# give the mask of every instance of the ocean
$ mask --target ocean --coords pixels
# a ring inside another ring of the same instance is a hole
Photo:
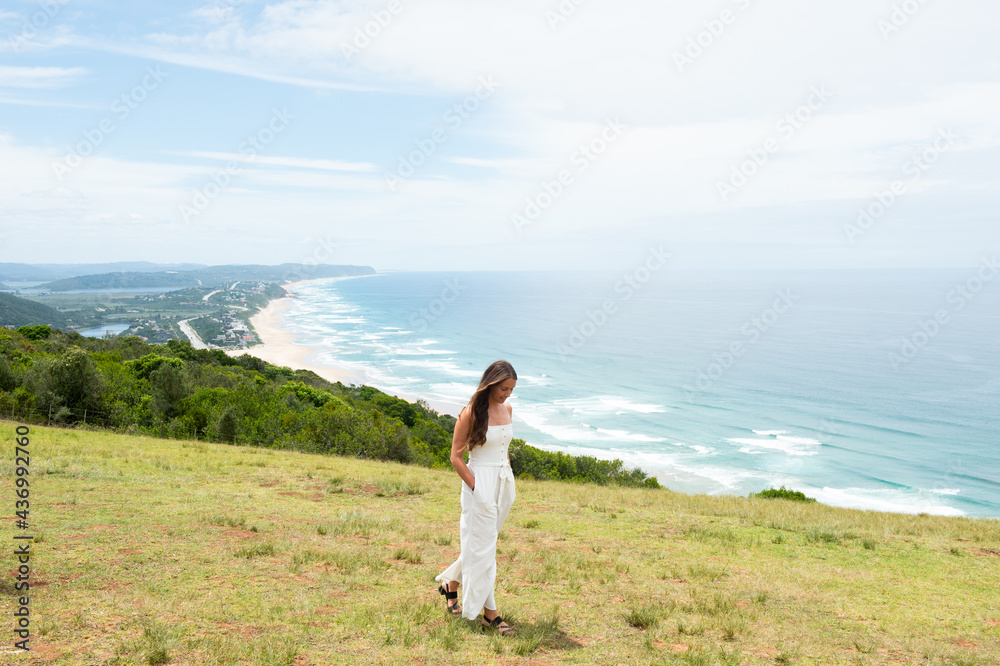
[[[882,511],[1000,518],[1000,280],[990,262],[969,269],[716,272],[673,272],[652,254],[634,270],[611,272],[399,272],[305,283],[281,320],[297,342],[317,349],[310,362],[349,369],[363,382],[399,395],[421,397],[445,412],[457,414],[488,364],[501,357],[511,362],[520,376],[512,399],[516,436],[540,448],[621,460],[656,476],[663,485],[682,492],[743,495],[784,484],[830,505]]]

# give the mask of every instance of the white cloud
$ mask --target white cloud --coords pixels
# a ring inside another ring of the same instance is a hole
[[[348,162],[333,160],[310,159],[290,157],[251,155],[240,153],[194,151],[180,154],[221,161],[252,162],[256,164],[276,166],[283,166],[310,169],[337,171],[371,172],[377,169],[375,164],[364,162]]]
[[[402,94],[455,98],[471,94],[480,76],[494,76],[500,87],[471,121],[452,132],[433,156],[391,193],[380,170],[396,168],[377,150],[353,152],[350,162],[296,155],[260,156],[198,220],[202,224],[264,232],[276,220],[296,231],[333,223],[346,238],[398,237],[401,248],[418,250],[427,239],[462,237],[457,243],[487,243],[499,233],[515,237],[518,256],[543,256],[563,238],[601,237],[604,248],[661,232],[709,248],[723,226],[737,239],[767,243],[829,242],[830,253],[842,252],[836,220],[898,176],[905,161],[932,142],[939,128],[953,128],[958,141],[911,191],[892,224],[916,220],[932,231],[967,224],[970,245],[981,231],[982,203],[996,197],[991,155],[1000,143],[1000,66],[992,42],[1000,6],[993,2],[927,3],[901,30],[884,40],[876,24],[891,12],[890,3],[849,0],[839,3],[724,1],[716,5],[626,0],[616,3],[585,3],[553,29],[546,14],[559,3],[518,0],[497,4],[442,0],[400,1],[401,10],[382,25],[372,23],[388,3],[287,0],[261,5],[225,0],[151,24],[144,37],[73,36],[75,46],[346,95],[363,91],[389,92],[382,104],[398,104]],[[69,180],[77,198],[41,197],[29,206],[56,216],[72,205],[96,225],[104,213],[119,226],[139,219],[174,225],[176,205],[220,166],[158,165],[98,155]],[[567,166],[576,152],[599,133],[605,120],[618,117],[629,127],[520,237],[508,218]],[[770,137],[780,138],[780,148],[729,201],[721,201],[715,185]],[[811,87],[825,85],[832,95],[792,136],[781,136],[777,123],[808,100]],[[30,169],[6,169],[10,182],[35,194],[50,190],[30,186]],[[181,154],[213,162],[246,157],[204,149]],[[699,38],[704,46],[680,72],[674,57]],[[922,218],[917,201],[953,211],[948,219]],[[734,13],[735,19],[714,37],[708,30],[724,8]],[[802,231],[818,217],[829,216],[822,231]],[[357,32],[370,25],[370,44],[355,43]],[[33,164],[46,151],[36,149],[22,164]],[[426,138],[427,128],[414,129],[413,140]],[[348,61],[344,43],[359,49]],[[691,220],[723,220],[703,227]]]
[[[5,104],[21,106],[34,106],[60,108],[91,109],[99,109],[104,107],[91,104],[81,104],[77,103],[52,100],[27,99],[13,98],[4,96],[0,96],[0,104]]]
[[[86,69],[79,67],[68,68],[60,67],[34,67],[0,66],[0,86],[23,88],[61,88],[76,83],[88,73]]]

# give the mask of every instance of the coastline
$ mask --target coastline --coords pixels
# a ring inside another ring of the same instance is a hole
[[[783,485],[799,490],[827,505],[880,512],[977,517],[988,516],[951,496],[961,494],[953,481],[944,492],[916,484],[895,489],[846,479],[810,478],[809,455],[837,455],[820,448],[826,437],[812,433],[808,423],[777,442],[774,429],[787,427],[784,421],[761,423],[747,421],[747,433],[710,431],[702,437],[643,429],[641,422],[635,430],[662,438],[664,444],[630,446],[631,441],[601,448],[603,442],[586,438],[587,418],[577,429],[563,428],[557,419],[547,424],[536,400],[525,402],[514,420],[529,426],[516,435],[542,451],[591,456],[602,460],[621,459],[627,468],[637,467],[659,479],[663,485],[685,493],[740,496]],[[330,381],[369,386],[408,401],[422,401],[440,414],[456,415],[461,405],[440,403],[444,396],[461,396],[454,386],[472,381],[459,374],[456,379],[440,378],[439,357],[431,357],[423,366],[404,355],[400,366],[377,356],[377,345],[367,343],[368,335],[380,336],[382,324],[405,328],[405,316],[385,319],[383,310],[374,310],[384,318],[365,323],[332,324],[339,342],[328,349],[315,333],[314,317],[298,317],[308,312],[322,315],[328,311],[312,302],[331,303],[331,312],[339,312],[335,298],[325,288],[307,287],[310,280],[285,286],[292,296],[275,300],[251,320],[263,344],[235,353],[248,353],[278,365],[309,370]],[[784,459],[774,466],[754,466],[754,461],[735,452],[742,447]],[[604,395],[584,396],[567,402],[574,409],[602,409]],[[600,425],[625,429],[631,414],[605,416],[603,412],[591,417],[605,419]],[[405,349],[430,354],[421,347],[427,341],[415,334],[405,339]],[[624,393],[611,396],[620,402],[647,403],[649,399]],[[455,350],[452,337],[426,336],[443,339],[439,346]],[[406,389],[406,394],[380,385],[380,379]],[[295,344],[296,331],[316,345]],[[429,400],[419,393],[441,391],[438,400]],[[526,386],[531,388],[534,377],[524,376]],[[406,376],[406,381],[394,382],[396,374]],[[736,463],[727,458],[729,454],[742,458]],[[366,294],[373,289],[347,290]],[[535,374],[547,372],[547,367],[539,367]],[[361,352],[338,354],[335,347],[347,352]]]
[[[370,385],[385,393],[411,402],[422,401],[438,413],[456,415],[462,406],[413,394],[403,393],[378,386],[364,375],[341,367],[313,363],[310,359],[319,352],[318,348],[295,343],[293,333],[283,326],[282,316],[298,296],[295,289],[304,284],[320,281],[336,280],[341,278],[319,278],[315,280],[303,280],[282,286],[290,295],[270,301],[265,308],[250,318],[250,322],[261,344],[252,347],[226,351],[228,355],[235,357],[249,354],[274,365],[311,371],[330,382],[340,382],[346,385]]]
[[[281,316],[297,297],[295,287],[314,280],[307,280],[288,284],[283,287],[290,295],[269,302],[266,307],[250,318],[250,322],[261,344],[252,347],[233,350],[225,352],[230,356],[237,357],[247,354],[258,358],[274,365],[311,371],[330,382],[353,383],[359,379],[357,375],[345,369],[311,363],[309,359],[319,350],[295,343],[292,333],[282,326]]]

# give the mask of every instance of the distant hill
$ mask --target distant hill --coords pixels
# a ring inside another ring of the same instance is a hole
[[[204,286],[228,286],[232,281],[243,280],[278,281],[293,281],[322,278],[369,275],[375,274],[375,270],[369,266],[343,265],[307,265],[287,263],[279,265],[230,265],[209,267],[187,273],[196,276],[203,281]]]
[[[129,272],[115,272],[93,275],[86,275],[62,279],[40,285],[34,289],[48,289],[54,291],[65,291],[81,289],[142,288],[175,287],[179,289],[183,288],[200,286],[198,279],[189,272],[159,272],[151,273]]]
[[[29,325],[47,325],[57,328],[65,327],[67,320],[66,316],[53,308],[36,302],[9,294],[0,292],[0,326],[12,326],[17,327]]]
[[[138,262],[121,262],[98,264],[44,264],[34,265],[19,263],[0,263],[0,281],[49,281],[85,275],[114,272],[149,272],[172,271],[188,271],[207,267],[203,264],[184,263],[178,264],[162,264],[140,261]]]
[[[298,264],[283,264],[275,266],[257,265],[234,265],[207,267],[183,271],[137,272],[117,272],[78,276],[54,281],[39,286],[38,288],[59,291],[83,289],[134,288],[171,287],[182,288],[202,286],[214,288],[227,286],[235,282],[247,280],[274,282],[333,277],[368,275],[376,273],[372,267],[347,265],[325,265],[309,266]]]

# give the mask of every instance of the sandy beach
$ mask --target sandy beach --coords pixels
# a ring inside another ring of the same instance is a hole
[[[301,281],[283,286],[290,296],[272,301],[262,310],[251,318],[250,322],[262,344],[248,348],[226,351],[230,355],[235,357],[245,354],[254,356],[274,365],[298,369],[310,370],[330,382],[339,382],[349,385],[375,385],[364,376],[345,369],[311,363],[310,358],[319,351],[312,347],[295,343],[292,334],[281,325],[281,316],[297,297],[295,291],[296,287],[309,281]],[[411,402],[422,400],[439,413],[457,414],[462,405],[427,398],[422,396],[390,390],[375,386],[387,393]]]
[[[345,384],[355,384],[362,383],[358,376],[346,370],[310,363],[309,359],[317,350],[308,346],[296,344],[291,333],[281,326],[281,315],[292,303],[296,297],[295,288],[304,282],[297,282],[283,286],[290,296],[272,301],[262,310],[251,318],[250,322],[262,344],[248,348],[229,351],[230,356],[238,356],[249,354],[274,365],[309,370],[331,382],[341,382]]]

